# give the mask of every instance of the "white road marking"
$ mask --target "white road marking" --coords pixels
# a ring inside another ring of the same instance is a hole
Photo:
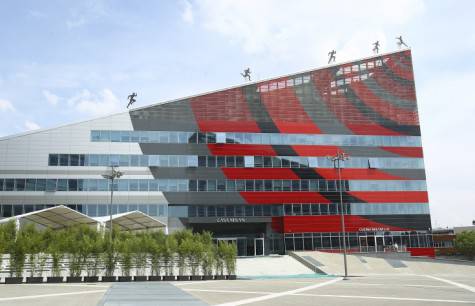
[[[87,284],[71,284],[63,283],[65,284],[59,283],[45,283],[41,284],[23,284],[21,285],[22,287],[26,285],[31,286],[42,286],[49,287],[53,286],[62,287],[79,287],[98,288],[108,288],[111,286],[107,285]]]
[[[271,299],[283,296],[290,295],[321,287],[325,286],[330,285],[337,282],[342,280],[343,278],[339,277],[341,278],[336,278],[326,282],[321,283],[296,289],[277,293],[271,293],[263,296],[251,298],[246,299],[227,303],[216,305],[214,306],[234,306],[247,304],[262,301]]]
[[[295,296],[320,297],[338,298],[359,299],[369,299],[384,300],[407,301],[414,301],[431,302],[454,303],[458,303],[475,304],[475,301],[459,300],[434,299],[416,298],[406,298],[378,296],[366,296],[344,295],[338,295],[316,294],[294,293],[288,295]],[[187,291],[207,292],[224,293],[231,293],[254,294],[272,294],[274,293],[268,292],[245,291],[229,290],[218,290],[196,289],[184,289]],[[228,303],[224,304],[217,305],[215,306],[230,305],[241,305],[239,304]]]
[[[352,299],[369,299],[384,300],[407,301],[415,301],[432,302],[455,303],[460,303],[475,304],[475,301],[459,300],[434,299],[416,298],[406,298],[378,296],[371,296],[339,295],[335,295],[315,294],[292,294],[298,296],[321,297],[347,298]]]
[[[229,290],[209,289],[197,289],[185,288],[182,290],[186,291],[199,292],[205,292],[224,293],[233,293],[252,294],[261,294],[259,295],[268,294],[273,294],[277,292],[253,291],[247,291],[233,290]]]
[[[60,293],[50,294],[36,295],[24,296],[12,297],[4,298],[0,298],[0,302],[6,301],[19,300],[35,299],[39,298],[52,297],[64,296],[73,295],[77,295],[95,293],[102,293],[108,291],[104,289],[102,290],[81,291],[75,292]]]
[[[176,286],[180,286],[196,284],[200,284],[212,282],[216,282],[216,280],[209,280],[205,281],[196,281],[180,283],[171,283]]]
[[[446,279],[433,276],[429,275],[424,275],[429,278],[430,278],[443,282],[450,284],[457,287],[465,289],[471,292],[475,293],[475,287],[456,282]]]

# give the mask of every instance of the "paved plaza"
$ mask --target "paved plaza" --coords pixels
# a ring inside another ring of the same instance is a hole
[[[367,305],[444,305],[475,304],[475,275],[452,275],[448,276],[409,275],[371,275],[356,277],[345,280],[339,277],[304,277],[265,279],[247,279],[232,281],[168,282],[120,283],[106,284],[78,284],[0,285],[0,305],[33,305],[37,306],[56,305],[93,306],[97,305],[112,306],[151,305],[190,306],[213,305],[225,306],[238,305],[304,305]]]

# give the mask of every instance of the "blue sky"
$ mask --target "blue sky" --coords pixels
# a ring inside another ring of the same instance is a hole
[[[425,150],[433,226],[448,226],[468,224],[475,218],[475,194],[473,184],[474,161],[470,155],[474,150],[475,81],[475,1],[434,1],[412,0],[390,1],[319,1],[313,0],[291,1],[227,1],[184,1],[4,1],[0,1],[0,136],[87,119],[125,110],[126,96],[135,90],[139,95],[136,107],[170,99],[235,85],[242,82],[239,72],[249,65],[256,80],[318,67],[326,64],[326,53],[334,47],[337,51],[337,62],[371,55],[371,42],[380,39],[383,52],[396,50],[395,36],[402,34],[413,50],[417,92]]]

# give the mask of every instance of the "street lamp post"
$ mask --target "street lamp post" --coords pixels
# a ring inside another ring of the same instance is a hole
[[[106,179],[110,180],[110,188],[111,192],[110,201],[110,206],[109,210],[110,214],[110,223],[109,227],[110,235],[110,242],[112,247],[112,213],[113,201],[114,181],[115,179],[119,179],[124,173],[120,171],[116,170],[116,166],[111,166],[111,170],[110,173],[103,174],[102,177]]]
[[[343,237],[343,244],[344,266],[344,280],[348,279],[347,260],[347,253],[346,238],[345,219],[344,215],[343,194],[343,188],[341,174],[341,162],[349,159],[348,155],[339,151],[338,150],[336,156],[327,156],[333,162],[334,168],[337,168],[338,172],[339,189],[340,207],[340,213],[341,229]]]

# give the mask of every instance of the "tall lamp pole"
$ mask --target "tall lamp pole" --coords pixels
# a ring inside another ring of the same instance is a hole
[[[341,162],[349,159],[348,155],[337,150],[337,154],[334,156],[328,156],[328,160],[329,159],[333,162],[334,168],[337,168],[338,172],[339,189],[340,205],[340,213],[341,229],[343,237],[343,244],[344,266],[344,280],[348,279],[347,258],[346,234],[345,223],[344,211],[343,198],[343,188],[341,174]]]
[[[112,215],[113,201],[114,181],[115,179],[119,179],[124,173],[120,171],[116,170],[116,166],[111,166],[111,170],[110,173],[106,173],[101,176],[104,178],[110,180],[110,188],[111,192],[110,201],[110,206],[109,210],[110,214],[110,224],[109,228],[110,232],[110,242],[112,247]]]

